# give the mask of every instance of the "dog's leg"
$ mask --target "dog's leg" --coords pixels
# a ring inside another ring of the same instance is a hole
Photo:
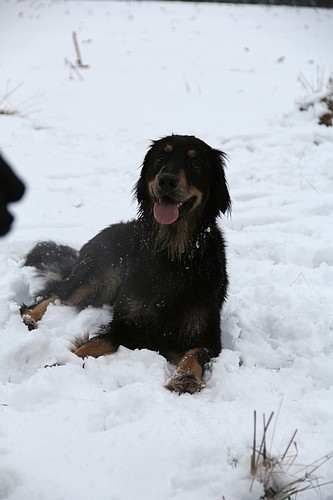
[[[100,335],[95,337],[84,344],[75,350],[74,352],[78,357],[85,358],[89,356],[96,358],[104,355],[111,354],[117,351],[118,347],[113,344],[110,338],[106,335]]]
[[[176,359],[178,366],[172,378],[166,383],[166,388],[171,391],[178,392],[179,394],[186,393],[195,393],[201,390],[204,386],[202,379],[204,371],[204,365],[209,361],[210,357],[208,350],[204,348],[196,348],[190,350],[183,356]]]
[[[43,316],[47,308],[50,303],[54,303],[58,298],[55,294],[50,297],[42,301],[34,306],[30,308],[23,305],[20,310],[23,321],[27,326],[29,330],[33,330],[37,327],[37,323]]]
[[[84,283],[77,286],[75,282],[68,281],[58,292],[53,294],[48,298],[30,307],[22,306],[20,311],[23,321],[28,327],[29,331],[37,328],[37,322],[41,320],[49,304],[58,300],[62,305],[77,306],[81,309],[91,303],[90,298],[94,295],[95,289],[95,283]]]

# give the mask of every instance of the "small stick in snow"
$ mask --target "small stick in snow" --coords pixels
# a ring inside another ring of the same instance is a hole
[[[72,37],[76,53],[77,58],[76,61],[76,65],[80,68],[89,68],[89,65],[85,64],[83,64],[79,46],[76,33],[75,30],[72,34]]]

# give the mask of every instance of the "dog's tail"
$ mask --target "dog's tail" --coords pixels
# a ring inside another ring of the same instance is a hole
[[[39,271],[42,276],[46,278],[48,282],[58,282],[67,278],[76,262],[78,255],[78,251],[68,246],[63,245],[59,245],[51,241],[46,241],[44,242],[40,242],[27,254],[24,265],[27,266],[33,266]]]

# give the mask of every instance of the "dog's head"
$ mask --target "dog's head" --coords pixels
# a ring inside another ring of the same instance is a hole
[[[158,225],[171,226],[179,224],[185,220],[197,224],[201,222],[210,223],[220,214],[230,210],[231,202],[224,171],[225,163],[225,155],[220,151],[213,149],[201,140],[193,136],[172,135],[153,142],[153,143],[145,157],[140,176],[135,188],[140,212],[146,218],[153,218]]]

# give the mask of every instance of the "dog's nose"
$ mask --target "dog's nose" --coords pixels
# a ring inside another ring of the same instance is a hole
[[[179,181],[177,176],[173,174],[165,173],[163,173],[159,176],[158,185],[161,191],[165,194],[166,194],[174,190],[178,187]]]

